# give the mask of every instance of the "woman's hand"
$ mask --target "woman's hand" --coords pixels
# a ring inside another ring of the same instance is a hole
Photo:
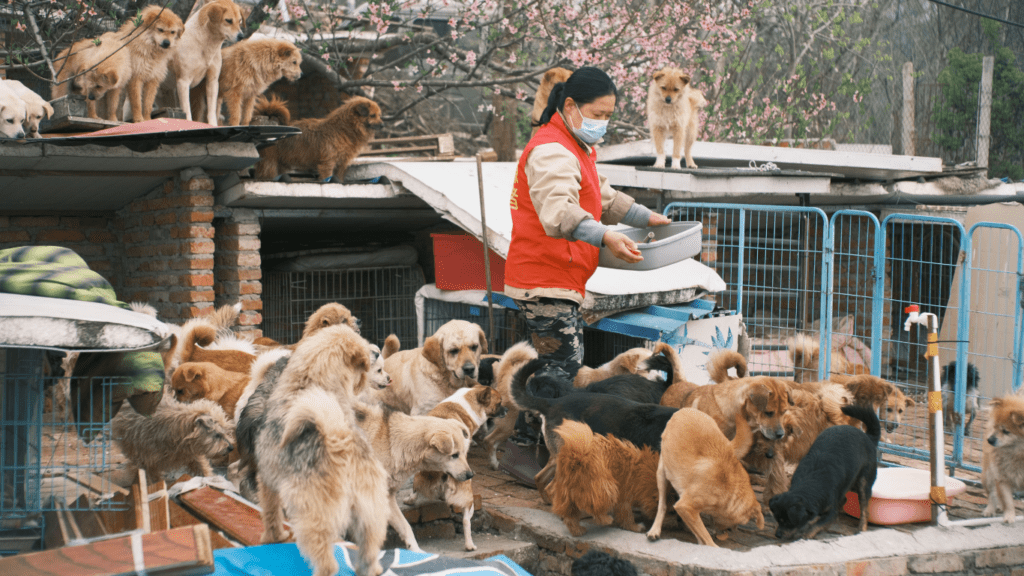
[[[670,224],[672,221],[663,215],[655,212],[652,212],[648,222],[648,226],[657,226]]]
[[[609,230],[604,233],[602,240],[605,246],[609,248],[614,256],[629,263],[636,263],[644,260],[635,242],[623,234],[612,230]]]

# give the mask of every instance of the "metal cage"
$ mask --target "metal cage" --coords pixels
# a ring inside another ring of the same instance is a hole
[[[361,323],[361,334],[372,343],[380,345],[389,334],[397,334],[403,349],[416,348],[416,318],[414,298],[417,290],[425,284],[423,274],[418,266],[387,266],[382,267],[293,272],[266,272],[263,282],[263,331],[265,336],[286,343],[297,342],[302,334],[305,323],[311,314],[324,304],[336,302],[346,306]]]

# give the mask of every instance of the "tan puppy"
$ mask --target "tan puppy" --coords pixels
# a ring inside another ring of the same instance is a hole
[[[27,137],[32,138],[40,138],[39,126],[42,119],[49,118],[53,113],[53,108],[46,100],[19,81],[15,80],[4,80],[3,83],[22,99],[26,106],[26,120],[23,125]]]
[[[697,168],[691,154],[691,148],[697,137],[699,118],[699,109],[707,104],[701,92],[690,86],[690,75],[677,68],[667,67],[655,73],[649,86],[647,109],[647,119],[654,145],[656,158],[654,166],[658,168],[665,167],[664,143],[667,135],[671,134],[673,140],[672,167],[681,169],[681,160],[684,156],[687,168]]]
[[[217,402],[224,409],[227,414],[234,415],[235,407],[248,382],[250,376],[246,373],[233,372],[223,369],[211,362],[187,362],[180,365],[173,374],[171,380],[171,386],[175,399],[184,403],[188,403],[204,398]]]
[[[631,443],[622,441],[610,435],[594,435],[589,425],[566,419],[555,431],[562,439],[562,446],[557,455],[557,470],[554,480],[546,487],[552,501],[552,511],[561,518],[571,534],[578,537],[588,532],[579,522],[583,513],[590,514],[598,525],[614,524],[626,530],[642,532],[645,528],[634,520],[633,507],[639,507],[646,518],[654,518],[658,508],[658,495],[657,470],[660,456],[649,447],[639,449]]]
[[[547,71],[543,76],[535,96],[531,116],[532,134],[536,132],[538,128],[537,124],[546,108],[551,91],[556,84],[567,81],[572,72],[566,68],[556,67]]]
[[[309,118],[297,121],[292,125],[301,129],[302,133],[296,136],[279,140],[275,144],[259,149],[260,159],[255,168],[256,177],[260,179],[272,179],[283,173],[296,169],[316,170],[320,181],[342,181],[350,162],[363,151],[373,137],[373,133],[383,125],[380,108],[375,102],[363,97],[353,97],[333,111],[324,119]]]
[[[366,342],[347,326],[339,325],[325,328],[300,342],[281,372],[265,403],[265,423],[255,433],[255,458],[264,531],[260,543],[282,542],[289,537],[283,526],[283,513],[287,511],[299,549],[312,565],[316,576],[329,576],[338,572],[338,565],[333,554],[335,541],[351,531],[361,552],[356,562],[357,574],[375,576],[381,572],[377,556],[386,536],[387,477],[364,434],[359,431],[350,407],[371,361]]]
[[[991,400],[990,413],[985,434],[986,441],[983,445],[983,484],[988,494],[988,503],[983,513],[984,516],[993,516],[998,512],[1002,512],[1004,523],[1015,523],[1016,517],[1013,493],[1024,489],[1024,397],[1017,395],[1009,395]]]
[[[701,512],[713,516],[717,529],[728,529],[754,519],[759,530],[764,528],[764,517],[745,470],[740,462],[750,448],[752,440],[751,431],[742,417],[738,414],[735,421],[737,434],[731,442],[724,436],[709,416],[693,408],[681,408],[669,421],[662,438],[662,450],[657,472],[659,498],[657,515],[647,537],[652,541],[660,538],[662,525],[667,507],[668,484],[675,489],[679,497],[674,509],[701,544],[717,547],[700,517]]]
[[[27,108],[25,102],[13,90],[0,82],[0,138],[25,138],[25,130],[24,126],[27,118]]]
[[[110,424],[115,442],[130,463],[130,470],[134,478],[137,468],[145,469],[148,478],[155,482],[163,478],[163,473],[182,467],[187,467],[193,475],[213,476],[210,458],[223,458],[232,450],[234,442],[233,427],[223,409],[213,401],[202,399],[186,404],[165,396],[151,416],[143,416],[126,407],[120,410]]]
[[[219,80],[222,64],[221,46],[226,40],[241,40],[240,27],[242,23],[242,16],[239,7],[230,0],[216,0],[207,4],[189,17],[185,24],[180,44],[171,62],[171,68],[175,80],[179,104],[189,121],[193,119],[190,101],[190,89],[206,79],[207,122],[215,127],[219,124],[216,104],[219,94]]]
[[[413,493],[405,502],[408,506],[431,499],[443,501],[462,510],[465,549],[471,551],[476,549],[471,533],[471,520],[474,510],[474,496],[471,479],[461,482],[446,474],[436,471],[422,471],[415,474],[413,485]],[[483,385],[478,385],[471,388],[462,388],[437,405],[428,415],[462,422],[469,429],[471,437],[492,417],[503,417],[508,411],[502,404],[500,394],[491,388]]]
[[[496,420],[492,429],[484,439],[483,444],[493,469],[497,470],[501,467],[497,457],[497,448],[502,445],[512,435],[520,410],[512,398],[511,385],[513,378],[517,371],[530,361],[538,357],[536,350],[527,342],[519,342],[508,349],[502,356],[501,360],[493,366],[494,376],[494,389],[498,391],[501,396],[503,406],[508,407],[508,413],[502,418]]]
[[[128,101],[131,107],[132,123],[151,119],[152,109],[157,91],[168,71],[168,67],[184,28],[181,19],[169,9],[158,5],[149,5],[142,9],[137,17],[126,22],[118,31],[120,41],[125,42],[131,64],[131,78],[128,83]]]
[[[423,347],[395,352],[385,359],[385,370],[391,377],[394,383],[386,389],[376,394],[377,399],[384,404],[413,415],[422,415],[427,413],[442,400],[461,388],[474,385],[482,353],[486,353],[487,342],[485,333],[479,325],[463,320],[453,320],[441,326],[432,336],[425,339]]]
[[[78,78],[73,81],[72,86],[73,92],[87,97],[87,113],[89,117],[118,121],[121,96],[132,77],[132,69],[130,51],[124,44],[124,40],[118,32],[110,32],[98,37],[99,43],[86,53],[86,67]]]
[[[582,388],[592,383],[618,375],[629,374],[638,374],[641,370],[640,366],[642,362],[652,356],[653,351],[645,348],[634,348],[621,353],[611,360],[596,368],[582,366],[577,373],[572,384],[577,388]]]
[[[78,82],[80,73],[86,68],[85,64],[88,53],[95,45],[93,39],[83,39],[75,42],[70,46],[60,51],[54,56],[53,61],[57,74],[51,89],[51,100],[64,97],[71,93],[82,96],[84,92],[81,86]]]
[[[254,39],[250,38],[222,49],[222,64],[219,82],[218,113],[222,103],[226,103],[229,125],[250,125],[256,98],[265,92],[270,85],[284,77],[292,83],[300,77],[302,56],[300,50],[290,41],[268,38]],[[191,96],[193,118],[203,117],[200,107],[204,107],[206,86],[203,82]]]
[[[798,382],[813,381],[818,380],[818,372],[820,352],[820,345],[817,338],[806,334],[798,334],[788,340],[788,354],[794,366],[794,380]],[[837,350],[833,349],[831,355],[831,368],[827,379],[839,382],[848,375],[855,375],[870,374],[866,366],[849,362],[845,356]],[[853,330],[851,325],[843,330]]]
[[[214,350],[203,348],[202,345],[210,345],[215,341],[217,333],[213,326],[206,324],[196,324],[187,330],[181,337],[181,348],[180,353],[177,357],[180,363],[191,362],[212,362],[225,370],[242,373],[248,373],[249,369],[256,357],[252,354],[238,350]]]
[[[421,552],[412,529],[397,503],[397,492],[413,474],[419,471],[431,471],[450,475],[456,482],[466,482],[474,475],[466,459],[470,441],[470,430],[460,421],[429,416],[411,416],[384,406],[356,403],[354,408],[357,421],[369,439],[375,454],[388,474],[388,522],[396,530],[410,550]]]

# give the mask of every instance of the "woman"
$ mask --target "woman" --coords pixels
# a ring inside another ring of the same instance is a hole
[[[547,373],[554,371],[570,381],[583,362],[581,305],[584,298],[586,281],[595,273],[601,246],[607,246],[617,258],[633,263],[643,260],[635,242],[606,225],[620,223],[640,227],[669,224],[670,220],[636,203],[632,197],[614,190],[597,171],[593,145],[601,140],[616,104],[616,86],[608,75],[595,67],[583,67],[574,72],[566,82],[555,85],[539,123],[540,127],[521,154],[510,203],[513,229],[505,271],[505,294],[515,300],[524,314],[533,344],[541,357],[552,361]]]

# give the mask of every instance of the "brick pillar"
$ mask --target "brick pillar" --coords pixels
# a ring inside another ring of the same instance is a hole
[[[156,307],[161,319],[178,324],[211,311],[214,304],[213,180],[200,168],[190,168],[147,195],[134,201],[119,212],[125,249],[125,299],[147,302]]]
[[[215,223],[216,233],[215,239],[216,253],[214,270],[216,302],[217,306],[242,302],[242,311],[235,329],[239,331],[254,332],[260,337],[263,333],[259,327],[262,322],[262,294],[260,244],[259,234],[261,230],[258,218],[252,209],[232,209],[230,216]]]

